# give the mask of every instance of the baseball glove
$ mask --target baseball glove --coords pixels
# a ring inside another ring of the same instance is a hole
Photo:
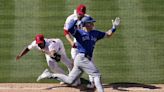
[[[56,53],[54,53],[54,55],[53,59],[55,59],[58,63],[60,61],[61,57],[62,56]]]

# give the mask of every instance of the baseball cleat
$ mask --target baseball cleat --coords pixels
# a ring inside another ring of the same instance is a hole
[[[76,87],[80,85],[78,83],[74,83],[70,85],[73,87]]]
[[[43,73],[37,78],[37,82],[41,80],[46,78],[50,78],[51,77],[51,73],[47,70],[49,69],[45,69]]]
[[[71,86],[76,87],[82,84],[81,83],[80,79],[79,78],[78,80],[77,80],[72,84],[71,85]]]
[[[60,82],[60,85],[64,85],[65,83],[64,82]]]

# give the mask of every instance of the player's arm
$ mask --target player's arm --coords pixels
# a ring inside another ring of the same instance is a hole
[[[67,18],[64,25],[64,34],[69,43],[73,48],[75,45],[70,32],[69,31],[70,26],[73,26],[74,28],[74,25],[72,25],[72,21],[73,22],[78,19],[72,15],[71,15],[68,17]],[[75,16],[76,12],[76,10],[74,13]]]
[[[74,49],[76,47],[74,42],[71,36],[71,35],[68,30],[64,29],[64,34],[67,40]]]
[[[110,29],[106,32],[106,36],[109,37],[111,37],[116,30],[117,26],[118,27],[120,23],[120,18],[118,17],[117,16],[115,20],[112,20],[112,25],[113,23],[112,29]]]
[[[34,41],[24,49],[22,50],[20,54],[16,56],[16,60],[18,60],[23,56],[27,54],[31,49],[36,48],[36,46],[37,46],[35,41]]]
[[[16,60],[18,60],[23,56],[30,51],[27,46],[26,48],[22,50],[20,54],[16,56]]]
[[[77,24],[77,20],[72,20],[74,21],[70,21],[68,28],[68,32],[73,36],[76,38],[78,36],[78,32],[76,28],[75,27],[76,22]]]

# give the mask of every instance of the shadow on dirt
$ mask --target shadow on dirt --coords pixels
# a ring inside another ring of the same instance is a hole
[[[117,83],[112,83],[103,85],[104,88],[111,88],[115,90],[122,91],[131,91],[129,90],[127,89],[129,88],[136,88],[151,89],[162,89],[159,87],[155,86],[146,84],[138,83],[124,82],[119,82]],[[71,87],[77,89],[81,90],[79,91],[82,92],[95,92],[96,88],[94,88],[90,89],[85,86],[89,83],[89,81],[83,78],[81,78],[81,85],[77,87],[73,87],[69,85],[54,86],[44,89],[47,90],[51,90],[57,88],[67,87]]]
[[[46,88],[45,90],[52,90],[56,88],[70,87],[72,88],[79,89],[80,92],[95,92],[96,89],[94,88],[91,89],[86,87],[87,84],[89,84],[89,81],[87,79],[81,78],[80,77],[81,83],[81,85],[76,87],[74,87],[70,85],[67,84],[58,86],[54,86]]]
[[[133,87],[137,88],[150,89],[160,89],[162,88],[151,85],[144,84],[140,83],[136,83],[124,82],[119,82],[117,83],[112,83],[107,85],[103,85],[105,89],[106,88],[113,88],[114,90],[123,91],[130,91],[127,89],[124,88],[133,88]]]

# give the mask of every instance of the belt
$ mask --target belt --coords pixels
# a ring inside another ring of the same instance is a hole
[[[89,55],[85,53],[81,52],[78,53],[84,54],[84,57],[88,58],[91,62],[92,57]]]
[[[91,62],[92,57],[86,54],[84,56],[90,60]]]
[[[84,55],[84,57],[88,58],[91,62],[92,57],[87,54],[83,53]]]

